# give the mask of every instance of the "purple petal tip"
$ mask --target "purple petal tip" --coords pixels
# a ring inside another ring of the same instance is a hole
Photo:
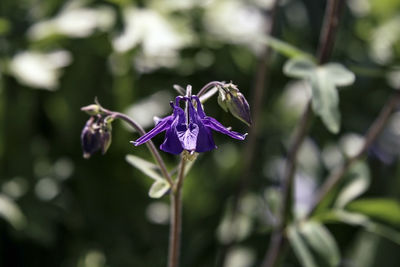
[[[130,141],[129,143],[133,144],[134,146],[138,146],[138,143],[135,141]]]

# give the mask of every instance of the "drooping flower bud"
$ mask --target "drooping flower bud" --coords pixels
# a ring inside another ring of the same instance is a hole
[[[83,157],[86,159],[90,158],[90,156],[101,148],[101,144],[99,128],[96,122],[95,121],[95,117],[91,117],[86,123],[86,124],[82,131],[81,136],[81,143],[83,151]]]
[[[87,122],[81,133],[81,143],[83,151],[83,156],[86,160],[92,155],[99,150],[101,149],[103,156],[111,145],[111,129],[112,131],[111,123],[113,118],[109,116],[105,118],[97,117],[92,116]]]
[[[243,95],[235,85],[231,83],[219,87],[219,92],[218,101],[219,105],[227,112],[228,111],[235,117],[250,126],[252,122],[251,119],[250,109],[249,105],[247,101]]]

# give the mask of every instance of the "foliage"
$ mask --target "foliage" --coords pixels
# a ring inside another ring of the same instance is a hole
[[[325,1],[282,1],[276,19],[274,36],[264,36],[270,22],[268,1],[223,0],[205,1],[127,1],[123,0],[87,1],[45,1],[1,0],[0,7],[0,266],[164,266],[167,253],[169,209],[166,196],[171,189],[145,147],[134,147],[128,142],[137,139],[139,134],[115,119],[112,130],[112,144],[105,155],[95,154],[88,160],[83,159],[79,138],[87,117],[79,108],[92,103],[95,95],[104,107],[125,112],[148,130],[154,126],[153,116],[163,117],[171,113],[168,103],[176,94],[172,86],[191,84],[196,92],[210,80],[233,82],[247,98],[252,109],[255,84],[254,80],[263,50],[267,47],[274,49],[268,64],[269,85],[264,88],[260,115],[254,129],[258,135],[250,170],[246,168],[246,146],[215,134],[218,149],[198,156],[193,166],[187,166],[183,199],[182,266],[261,266],[282,203],[280,185],[290,138],[307,101],[311,98],[313,111],[317,116],[299,153],[293,194],[295,215],[286,230],[290,246],[282,266],[398,266],[400,239],[400,173],[398,156],[400,149],[400,112],[396,109],[382,133],[369,148],[365,157],[357,160],[311,217],[306,217],[317,189],[331,172],[360,150],[364,135],[384,104],[387,97],[400,88],[399,61],[400,57],[399,18],[400,7],[398,1],[358,0],[346,1],[331,62],[319,66],[314,58],[325,9]],[[239,132],[246,132],[248,127],[220,108],[216,98],[207,98],[207,112]],[[164,153],[170,175],[177,175],[177,159]],[[157,146],[162,143],[163,136],[154,139]]]

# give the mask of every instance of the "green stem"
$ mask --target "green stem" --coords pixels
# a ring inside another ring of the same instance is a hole
[[[225,84],[222,82],[217,81],[214,81],[210,82],[204,86],[202,87],[204,88],[200,89],[197,95],[199,97],[206,93],[208,90],[214,87],[221,86],[221,87]]]
[[[146,144],[151,153],[158,164],[162,173],[164,177],[168,182],[171,187],[172,187],[174,183],[173,182],[171,177],[167,170],[166,166],[161,156],[155,146],[153,142],[151,140],[146,143]],[[102,107],[99,104],[100,108],[100,111],[104,114],[105,114],[121,119],[126,122],[133,128],[137,131],[138,131],[141,136],[145,134],[146,134],[145,130],[137,123],[135,121],[125,114],[119,112],[111,111]]]
[[[181,222],[182,200],[181,195],[183,184],[186,162],[186,161],[182,155],[181,159],[180,166],[177,179],[171,193],[171,210],[170,227],[169,248],[168,263],[168,267],[179,267],[179,257],[181,234]]]

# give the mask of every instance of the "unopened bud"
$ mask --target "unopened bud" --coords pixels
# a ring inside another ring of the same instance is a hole
[[[90,104],[92,105],[85,106],[81,108],[81,111],[83,111],[92,116],[96,115],[100,113],[100,109],[99,105],[95,104]]]
[[[250,108],[248,103],[244,96],[240,92],[236,86],[230,83],[225,85],[219,89],[218,103],[225,111],[229,111],[233,116],[250,126],[252,122],[251,119]]]
[[[113,118],[109,118],[107,117],[103,119],[101,118],[91,117],[87,122],[81,133],[81,143],[83,151],[83,157],[87,159],[91,157],[97,151],[101,150],[102,154],[105,154],[111,144],[111,133],[112,129],[111,124]]]
[[[101,148],[101,144],[100,135],[97,125],[95,122],[95,118],[91,117],[87,122],[81,133],[81,143],[83,151],[83,157],[86,159],[90,158],[90,156]]]

